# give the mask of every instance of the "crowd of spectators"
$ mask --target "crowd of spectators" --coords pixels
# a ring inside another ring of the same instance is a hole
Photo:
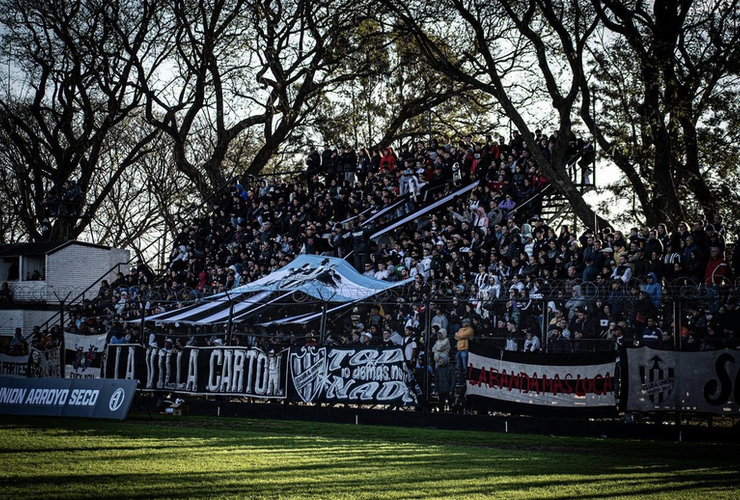
[[[472,137],[428,145],[419,142],[400,149],[311,148],[306,158],[306,177],[264,177],[233,184],[217,195],[207,212],[190,220],[176,235],[166,269],[158,275],[142,262],[110,283],[104,281],[97,298],[72,309],[68,329],[82,333],[109,332],[112,339],[161,345],[217,345],[226,341],[225,325],[205,327],[167,325],[142,332],[137,324],[123,322],[185,305],[253,281],[284,266],[301,253],[332,255],[349,260],[362,275],[389,281],[412,278],[397,301],[359,306],[331,323],[324,338],[327,343],[365,345],[407,345],[407,338],[422,339],[428,314],[432,316],[429,346],[420,345],[409,361],[418,364],[420,354],[434,353],[434,362],[464,358],[467,342],[459,333],[469,327],[475,339],[500,348],[538,352],[584,352],[616,348],[620,344],[644,344],[660,348],[707,349],[738,344],[740,320],[732,273],[740,264],[740,255],[735,248],[731,267],[725,259],[725,230],[722,217],[658,227],[632,228],[627,234],[607,228],[574,232],[569,226],[551,227],[541,218],[541,192],[548,184],[535,165],[523,137],[515,132],[509,141],[489,137],[476,143]],[[253,323],[236,325],[232,342],[261,346],[317,341],[320,333],[314,328],[267,332]],[[395,220],[475,181],[480,183],[467,194],[373,241],[368,237],[388,220],[364,221],[403,198],[388,217]],[[556,138],[537,132],[536,142],[547,156]],[[683,307],[680,315],[663,298],[680,296]],[[571,144],[574,158],[585,146],[575,138]],[[447,348],[438,353],[438,343],[447,340]],[[687,286],[697,296],[687,301]]]

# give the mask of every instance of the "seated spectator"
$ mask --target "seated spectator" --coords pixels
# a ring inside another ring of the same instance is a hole
[[[14,335],[10,342],[9,347],[9,353],[12,355],[20,355],[28,353],[28,345],[25,339],[22,334],[22,328],[16,328]]]
[[[662,350],[674,350],[675,348],[674,342],[671,337],[670,332],[666,330],[667,331],[661,331],[661,337],[660,341],[656,344],[654,348]]]
[[[571,353],[572,351],[570,340],[563,337],[562,332],[562,327],[556,326],[553,330],[553,336],[550,342],[550,352],[556,354],[560,354]]]

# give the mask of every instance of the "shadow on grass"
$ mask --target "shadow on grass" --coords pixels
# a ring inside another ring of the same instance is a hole
[[[678,492],[695,495],[733,492],[740,485],[734,447],[663,445],[656,447],[647,442],[632,443],[538,437],[528,446],[525,438],[498,435],[417,430],[324,424],[187,419],[140,422],[28,419],[21,424],[0,419],[0,434],[13,448],[15,433],[26,448],[4,451],[5,473],[2,486],[9,498],[171,498],[186,499],[217,498],[472,498],[476,497],[539,498],[669,497]],[[18,469],[40,463],[46,466],[24,471]],[[35,440],[40,443],[37,450],[26,446]]]
[[[364,478],[343,474],[334,477],[335,467],[330,467],[320,473],[330,479],[306,479],[305,474],[311,471],[300,470],[301,476],[291,475],[279,481],[282,471],[267,471],[259,474],[252,471],[236,472],[124,474],[112,478],[110,474],[88,474],[83,477],[43,476],[35,478],[35,491],[48,491],[48,498],[96,498],[147,499],[170,498],[191,499],[239,497],[258,498],[339,498],[350,494],[355,497],[380,498],[454,497],[459,498],[498,496],[506,498],[511,493],[525,489],[532,495],[527,498],[545,498],[562,497],[586,499],[616,496],[642,498],[679,492],[690,494],[691,490],[730,492],[738,485],[738,480],[725,474],[705,473],[655,477],[649,480],[636,474],[626,477],[606,474],[597,478],[582,478],[566,477],[551,479],[539,479],[527,473],[521,479],[514,471],[507,471],[506,480],[487,482],[478,474],[456,474],[455,481],[445,481],[445,470],[428,471],[420,476],[399,474],[392,480],[385,474],[367,474]],[[5,484],[6,490],[14,498],[39,498],[22,482],[10,481]],[[125,483],[138,486],[126,488]],[[374,477],[382,478],[381,485]]]

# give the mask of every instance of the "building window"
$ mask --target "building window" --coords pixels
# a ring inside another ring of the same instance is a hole
[[[4,257],[0,262],[0,280],[7,281],[15,281],[19,280],[20,274],[20,257]]]
[[[27,281],[40,281],[45,280],[45,256],[27,256],[23,257],[23,269],[24,279]]]

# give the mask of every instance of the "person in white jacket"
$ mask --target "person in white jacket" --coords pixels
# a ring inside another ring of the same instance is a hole
[[[540,339],[530,331],[526,330],[525,332],[526,338],[524,345],[524,352],[539,352],[541,347]]]
[[[437,334],[437,339],[434,344],[432,348],[434,361],[436,366],[440,357],[444,355],[449,357],[450,348],[451,348],[446,329],[440,329]]]

